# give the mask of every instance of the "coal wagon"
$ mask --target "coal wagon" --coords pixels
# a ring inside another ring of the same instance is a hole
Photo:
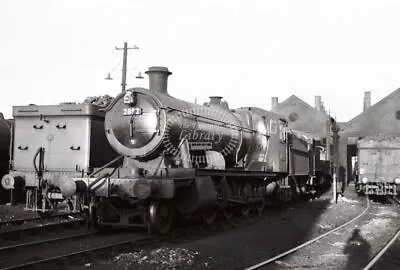
[[[1,182],[3,189],[8,190],[13,189],[17,192],[23,191],[26,196],[26,209],[36,211],[40,213],[65,212],[79,212],[83,210],[84,202],[83,197],[73,196],[67,198],[63,197],[59,189],[53,187],[73,177],[83,177],[87,175],[96,167],[102,166],[111,157],[117,156],[110,146],[104,133],[104,122],[105,114],[98,105],[87,104],[62,104],[58,105],[40,105],[18,106],[13,107],[14,124],[13,151],[11,166],[9,173],[3,176]]]
[[[355,183],[357,192],[361,194],[380,195],[397,195],[400,189],[400,137],[388,136],[378,135],[380,136],[369,137],[362,139],[358,142],[358,157],[356,166]]]

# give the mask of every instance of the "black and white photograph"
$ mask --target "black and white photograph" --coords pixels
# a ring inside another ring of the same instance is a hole
[[[0,8],[0,269],[112,269],[177,270],[181,269],[300,270],[400,270],[400,34],[400,0],[221,0],[217,1],[149,0],[1,0]]]

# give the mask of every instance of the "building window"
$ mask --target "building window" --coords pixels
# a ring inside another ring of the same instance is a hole
[[[398,120],[400,120],[400,110],[399,110],[395,112],[395,118]]]
[[[299,116],[296,112],[291,112],[289,115],[289,120],[292,122],[294,122],[298,120]]]

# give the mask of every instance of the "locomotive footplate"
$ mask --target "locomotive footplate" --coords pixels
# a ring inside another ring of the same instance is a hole
[[[121,175],[117,178],[109,177],[73,178],[75,185],[64,185],[59,187],[65,197],[66,196],[78,192],[78,186],[83,186],[96,196],[103,197],[127,197],[145,199],[149,197],[158,198],[173,198],[176,188],[191,185],[192,181],[206,177],[220,176],[221,177],[242,177],[258,179],[263,178],[271,181],[284,178],[288,174],[273,172],[251,171],[241,171],[232,169],[228,170],[218,170],[191,168],[189,169],[176,168],[161,170],[157,176],[150,176],[130,177],[126,175]]]
[[[249,171],[243,170],[227,169],[223,170],[205,169],[195,169],[195,175],[198,176],[215,176],[236,177],[253,177],[260,178],[260,177],[264,178],[266,177],[270,179],[282,179],[287,176],[287,172],[273,172],[259,171],[247,170]]]
[[[98,197],[126,197],[144,199],[150,196],[158,198],[173,198],[175,188],[177,184],[186,185],[190,184],[191,179],[182,179],[160,178],[114,178],[106,177],[99,180],[99,178],[72,178],[77,183],[83,183],[88,191]],[[60,188],[63,193],[64,188],[60,187]]]

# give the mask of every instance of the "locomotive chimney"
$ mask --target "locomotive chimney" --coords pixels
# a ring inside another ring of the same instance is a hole
[[[322,105],[321,100],[321,96],[315,96],[315,108],[317,111],[321,111]]]
[[[271,110],[275,109],[275,108],[278,104],[278,97],[271,97]]]
[[[363,111],[366,111],[370,106],[371,108],[371,92],[369,91],[365,91],[364,94],[364,106]]]
[[[168,76],[172,74],[168,69],[167,67],[155,66],[149,68],[149,70],[145,72],[149,77],[149,89],[150,91],[159,92],[164,94],[168,94],[167,86],[168,84]]]
[[[210,106],[220,106],[221,104],[222,97],[220,96],[210,96]]]

